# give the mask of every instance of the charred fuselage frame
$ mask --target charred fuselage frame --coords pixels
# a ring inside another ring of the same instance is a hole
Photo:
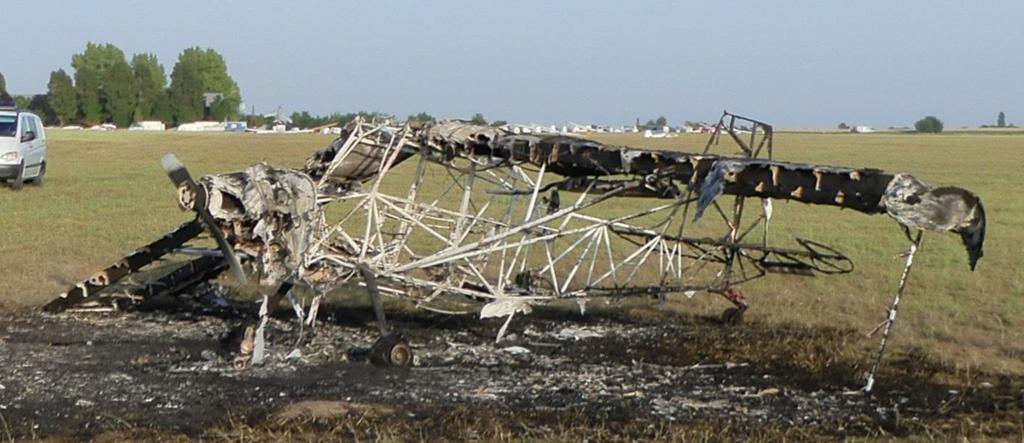
[[[748,305],[735,286],[773,271],[806,274],[851,272],[854,264],[838,250],[814,241],[798,238],[795,246],[782,247],[769,244],[769,227],[775,199],[852,209],[867,214],[888,214],[905,227],[913,246],[884,332],[887,338],[920,236],[911,237],[911,230],[952,231],[962,236],[972,270],[982,255],[986,216],[977,195],[957,187],[934,188],[907,174],[890,174],[877,170],[790,163],[773,160],[773,128],[769,124],[725,112],[701,154],[612,146],[570,135],[516,134],[497,128],[450,120],[425,125],[355,122],[345,127],[340,137],[308,159],[303,170],[278,169],[261,163],[239,173],[205,176],[197,182],[177,180],[181,206],[209,216],[187,224],[74,287],[46,307],[55,312],[91,299],[110,285],[167,253],[188,251],[182,247],[203,230],[219,231],[266,285],[277,285],[281,297],[298,283],[322,294],[355,278],[366,279],[373,291],[408,299],[421,308],[445,312],[480,312],[481,317],[513,317],[535,305],[558,299],[575,299],[582,304],[591,297],[706,292],[721,294],[737,306],[726,311],[725,321],[737,321]],[[171,272],[129,291],[135,298],[174,293],[215,277],[229,266],[216,251],[206,251]],[[710,154],[724,136],[741,154],[726,156]],[[755,220],[743,220],[748,198],[758,198]],[[695,224],[707,211],[722,222],[717,232],[708,222]],[[718,203],[721,194],[735,196],[730,206]],[[309,308],[314,318],[319,296]]]

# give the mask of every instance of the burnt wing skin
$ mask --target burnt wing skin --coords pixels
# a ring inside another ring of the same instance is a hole
[[[903,173],[891,175],[875,169],[857,169],[797,164],[762,160],[720,159],[702,181],[695,220],[699,219],[703,212],[720,194],[793,200],[812,204],[840,206],[869,214],[885,213],[906,227],[935,232],[954,232],[960,234],[968,255],[970,267],[973,271],[982,255],[986,226],[985,212],[980,198],[974,193],[962,188],[952,186],[934,187],[908,174]]]
[[[970,268],[974,270],[978,261],[983,255],[983,246],[986,228],[986,215],[980,198],[975,194],[963,188],[949,186],[934,187],[908,174],[897,174],[887,186],[883,201],[886,212],[903,225],[923,230],[938,232],[956,232],[960,235],[968,253]]]

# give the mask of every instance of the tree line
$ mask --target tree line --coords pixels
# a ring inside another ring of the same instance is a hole
[[[362,111],[354,113],[334,113],[328,116],[315,116],[306,111],[292,113],[290,117],[292,125],[301,128],[315,128],[332,124],[345,125],[359,117],[369,121],[393,118],[393,116],[387,113]],[[467,120],[476,125],[489,125],[497,127],[508,124],[505,120],[496,120],[489,123],[482,113],[477,113]],[[409,115],[405,120],[426,123],[437,121],[435,117],[424,111],[417,114]],[[256,117],[254,121],[256,125],[267,123]]]
[[[17,106],[31,110],[40,115],[46,123],[64,125],[78,122],[88,125],[110,122],[122,128],[136,121],[157,120],[173,124],[185,123],[207,118],[215,120],[234,120],[238,119],[241,94],[237,84],[228,73],[224,58],[213,49],[188,48],[181,53],[171,72],[169,85],[164,67],[152,53],[134,54],[129,61],[121,49],[111,44],[98,44],[89,42],[82,53],[74,54],[71,61],[72,75],[61,69],[51,72],[46,94],[15,97]]]
[[[361,117],[365,120],[370,121],[387,119],[391,117],[390,115],[382,112],[375,112],[361,111],[353,113],[333,113],[327,116],[315,116],[306,111],[300,112],[293,112],[290,117],[292,125],[301,128],[313,128],[333,124],[337,124],[343,126],[356,119],[356,117]],[[262,122],[257,121],[255,124],[259,126]]]

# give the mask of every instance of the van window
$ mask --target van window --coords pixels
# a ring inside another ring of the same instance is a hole
[[[38,117],[33,117],[33,121],[34,131],[36,133],[37,137],[41,139],[45,139],[44,128],[41,121]]]
[[[22,133],[23,138],[30,130],[33,134],[33,138],[27,140],[34,140],[38,135],[33,119],[27,116],[22,116]]]
[[[35,139],[41,138],[41,126],[40,122],[38,118],[34,116],[30,116],[28,119],[30,129],[35,135]]]
[[[17,117],[10,115],[0,115],[0,137],[14,137],[16,133],[16,129]]]

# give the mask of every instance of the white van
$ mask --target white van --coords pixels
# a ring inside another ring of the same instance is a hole
[[[9,181],[15,190],[21,189],[23,183],[27,181],[42,184],[46,170],[47,144],[45,131],[40,118],[32,113],[10,108],[0,108],[0,181]]]

